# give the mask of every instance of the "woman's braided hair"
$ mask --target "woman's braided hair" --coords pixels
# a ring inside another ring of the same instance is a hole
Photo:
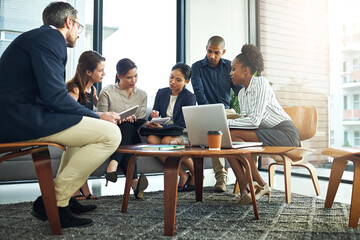
[[[257,47],[251,44],[244,44],[242,48],[240,54],[236,56],[237,61],[243,65],[243,67],[247,67],[247,65],[250,69],[251,74],[254,74],[256,71],[259,76],[264,69],[264,65],[263,58],[261,53]]]

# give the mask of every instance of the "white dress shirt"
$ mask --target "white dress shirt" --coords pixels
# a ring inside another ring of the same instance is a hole
[[[261,76],[259,77],[252,77],[249,85],[246,89],[242,88],[239,93],[238,96],[241,113],[242,117],[235,119],[229,119],[228,122],[229,126],[248,127],[271,128],[286,120],[291,120],[277,101],[274,93],[271,88],[270,84],[266,78]]]
[[[170,99],[168,107],[166,112],[166,116],[169,117],[170,117],[170,121],[167,124],[167,125],[174,124],[173,116],[173,112],[176,101],[178,97],[178,96],[179,95],[175,96],[170,95]]]

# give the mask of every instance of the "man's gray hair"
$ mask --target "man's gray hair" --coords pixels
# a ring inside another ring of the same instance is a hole
[[[215,36],[211,37],[208,41],[207,46],[211,45],[216,46],[221,46],[224,50],[225,46],[225,42],[223,38],[219,36]]]
[[[66,21],[66,18],[70,17],[71,19],[75,20],[77,16],[77,10],[70,5],[69,3],[63,2],[52,2],[45,8],[42,15],[43,23],[45,25],[52,25],[56,27],[57,28],[63,28]]]

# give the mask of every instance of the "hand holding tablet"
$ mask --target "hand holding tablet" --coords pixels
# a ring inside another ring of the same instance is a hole
[[[163,118],[152,118],[150,122],[151,123],[157,122],[158,123],[161,125],[165,125],[166,123],[170,121],[170,117],[165,117]]]
[[[125,119],[130,116],[135,114],[138,108],[138,105],[135,106],[124,111],[120,113],[118,113],[120,117],[121,120]]]

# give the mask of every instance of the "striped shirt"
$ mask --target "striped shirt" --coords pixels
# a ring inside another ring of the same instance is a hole
[[[248,127],[271,128],[286,120],[291,120],[277,101],[274,93],[267,79],[261,76],[259,77],[252,77],[249,85],[246,89],[244,88],[241,89],[238,95],[239,103],[242,117],[235,119],[228,119],[229,126]]]

